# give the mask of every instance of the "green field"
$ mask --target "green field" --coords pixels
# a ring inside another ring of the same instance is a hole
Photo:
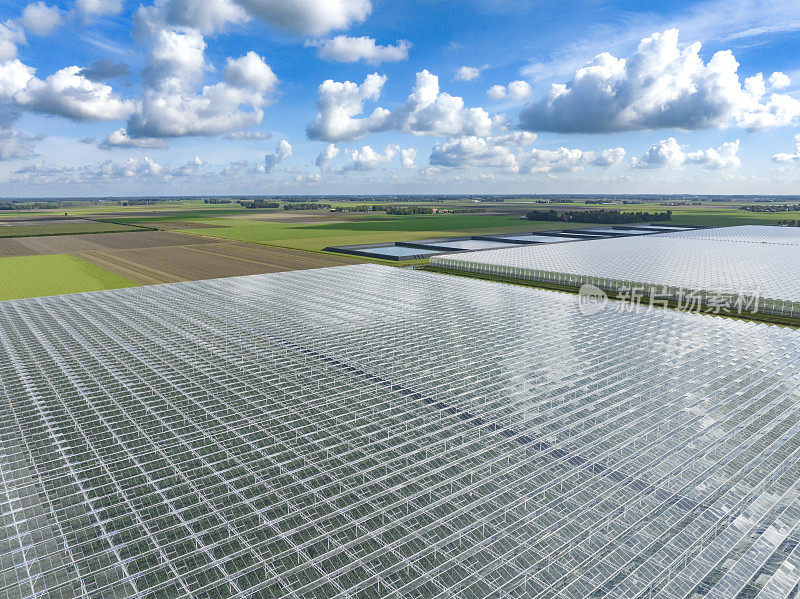
[[[136,285],[128,280],[69,255],[58,254],[0,258],[0,300],[6,300],[129,287]]]
[[[554,229],[564,226],[559,223],[522,221],[512,217],[477,214],[443,214],[439,215],[397,216],[375,216],[367,220],[306,224],[223,219],[212,219],[215,224],[228,224],[218,228],[187,230],[193,234],[296,249],[319,251],[330,245],[346,245],[416,240],[429,238],[450,237],[505,232],[518,232]],[[211,219],[196,222],[208,223]],[[570,226],[589,226],[576,224]]]
[[[43,224],[26,224],[20,225],[10,224],[6,221],[0,225],[0,238],[68,235],[102,233],[130,232],[140,230],[139,228],[121,224],[90,221],[91,222],[72,222],[68,221]]]

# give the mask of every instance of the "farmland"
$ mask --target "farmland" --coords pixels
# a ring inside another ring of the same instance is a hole
[[[5,257],[0,258],[0,300],[7,300],[42,296],[120,288],[134,286],[134,282],[72,256],[60,254],[61,255],[44,255]]]
[[[116,223],[101,222],[87,219],[73,218],[0,218],[0,238],[44,236],[53,236],[83,234],[137,232],[139,228],[124,224]]]
[[[482,215],[449,215],[436,215],[387,217],[376,217],[372,220],[359,220],[351,219],[344,221],[305,223],[242,221],[231,221],[231,225],[217,228],[191,230],[193,234],[310,251],[319,251],[330,245],[341,245],[403,241],[494,232],[517,232],[558,228],[551,223],[538,223],[526,222],[504,216]]]
[[[143,231],[137,233],[84,235],[14,239],[0,239],[0,256],[31,256],[53,254],[68,254],[138,284],[152,284],[332,266],[354,263],[355,259],[281,249],[160,231]],[[26,273],[26,277],[35,280],[49,275],[37,268]]]
[[[271,209],[248,209],[238,204],[206,204],[201,201],[164,202],[143,206],[98,205],[75,208],[0,213],[0,256],[18,257],[63,254],[134,283],[143,285],[343,265],[366,261],[387,263],[379,260],[324,253],[324,247],[501,233],[524,232],[591,226],[578,223],[527,221],[520,219],[532,209],[583,210],[590,208],[656,212],[671,210],[674,224],[721,226],[744,224],[771,224],[787,220],[800,220],[800,212],[752,212],[740,210],[737,202],[705,202],[701,205],[658,203],[588,205],[581,201],[560,203],[529,199],[485,202],[478,206],[447,198],[426,205],[444,209],[464,208],[485,210],[479,213],[444,213],[420,215],[388,215],[381,211],[365,213]],[[74,290],[67,282],[62,287],[46,268],[33,268],[23,271],[30,285],[18,293],[41,294]],[[351,207],[353,202],[329,201],[333,206]],[[428,260],[389,263],[395,265],[424,263]]]

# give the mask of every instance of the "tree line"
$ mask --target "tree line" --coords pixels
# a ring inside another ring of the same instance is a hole
[[[594,210],[574,211],[534,210],[527,213],[526,219],[533,221],[575,222],[605,224],[626,224],[665,221],[670,221],[672,212],[668,210],[664,212],[622,212],[618,210]]]

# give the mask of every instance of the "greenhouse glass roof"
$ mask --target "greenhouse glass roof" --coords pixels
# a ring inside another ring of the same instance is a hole
[[[647,295],[659,294],[672,300],[702,292],[704,302],[718,293],[744,297],[743,305],[758,308],[754,311],[796,316],[800,313],[800,243],[791,243],[797,237],[792,229],[776,227],[733,227],[634,237],[582,241],[566,244],[526,246],[477,253],[449,254],[431,257],[430,264],[435,266],[515,278],[535,280],[574,286],[593,284],[605,290],[623,292],[640,289]]]
[[[613,597],[685,597],[699,589],[711,596],[789,597],[800,582],[800,339],[794,330],[659,309],[632,315],[615,309],[584,315],[571,295],[372,265],[346,267],[174,284],[0,303],[0,596],[7,597]]]
[[[752,225],[745,225],[732,227],[702,229],[686,231],[666,233],[666,237],[678,238],[705,239],[719,241],[734,241],[754,243],[765,243],[795,245],[800,245],[800,227],[787,227]]]

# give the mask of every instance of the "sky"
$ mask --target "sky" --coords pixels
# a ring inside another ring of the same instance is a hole
[[[34,1],[0,0],[0,197],[307,194],[586,193],[800,194],[800,4],[793,0],[734,0],[682,1],[584,0],[580,2],[511,0],[159,0],[92,0]]]

